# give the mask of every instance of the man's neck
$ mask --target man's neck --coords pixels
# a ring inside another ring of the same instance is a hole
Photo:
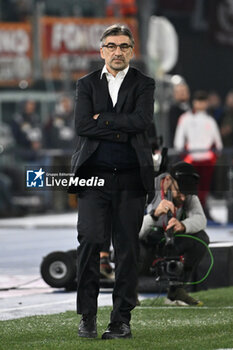
[[[115,70],[108,66],[106,66],[106,68],[108,72],[109,73],[113,75],[115,78],[118,73],[123,71],[129,67],[130,66],[128,66],[121,70]]]

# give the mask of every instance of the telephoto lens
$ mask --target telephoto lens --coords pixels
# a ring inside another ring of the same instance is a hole
[[[167,261],[166,268],[166,272],[168,276],[180,276],[182,274],[183,270],[183,263],[180,261],[174,260],[170,260],[172,261]]]

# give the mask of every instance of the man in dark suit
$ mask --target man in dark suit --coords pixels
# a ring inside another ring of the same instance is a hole
[[[131,337],[130,322],[130,313],[136,304],[138,248],[138,235],[142,224],[146,195],[153,196],[153,167],[151,149],[148,141],[147,132],[153,116],[153,100],[155,84],[153,79],[147,77],[137,70],[128,66],[133,55],[134,49],[134,40],[132,34],[128,28],[122,25],[113,25],[105,30],[101,39],[100,53],[105,62],[104,68],[94,72],[80,79],[77,84],[75,111],[75,127],[78,138],[77,149],[72,158],[72,169],[78,177],[87,179],[94,176],[104,180],[104,187],[81,187],[77,189],[79,199],[78,238],[80,244],[78,248],[77,275],[77,312],[82,315],[78,332],[81,337],[97,337],[96,323],[97,301],[99,289],[99,256],[104,240],[104,235],[107,218],[111,216],[112,224],[112,237],[115,254],[115,284],[113,294],[113,307],[110,323],[102,338],[106,339]]]

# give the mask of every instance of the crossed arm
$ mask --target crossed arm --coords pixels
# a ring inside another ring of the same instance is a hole
[[[91,92],[82,80],[78,81],[76,93],[75,118],[75,125],[76,131],[79,136],[82,136],[119,142],[127,142],[129,134],[134,134],[144,132],[150,124],[153,114],[153,105],[154,83],[152,79],[144,86],[142,86],[138,93],[135,103],[135,107],[132,113],[111,113],[107,112],[95,113],[93,105]]]

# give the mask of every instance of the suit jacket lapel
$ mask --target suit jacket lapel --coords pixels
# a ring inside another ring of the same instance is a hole
[[[101,111],[106,111],[108,107],[108,98],[109,94],[108,85],[107,79],[105,73],[102,78],[101,80],[100,78],[101,70],[99,76],[98,74],[97,79],[95,82],[97,97],[98,104],[101,108],[100,112]],[[127,96],[127,91],[131,88],[133,73],[133,71],[130,67],[129,70],[126,75],[123,81],[119,90],[118,96],[118,100],[116,106],[116,112],[118,113],[121,111]]]
[[[102,78],[101,80],[99,75],[95,84],[96,89],[97,97],[98,104],[102,107],[101,109],[106,112],[108,104],[108,99],[107,97],[109,93],[108,90],[108,84],[107,79],[105,73]],[[101,71],[100,72],[101,74]]]
[[[131,83],[133,75],[133,71],[130,67],[123,81],[119,90],[118,96],[118,100],[116,106],[116,112],[119,113],[122,109],[124,103],[127,96],[127,92],[129,88],[130,90],[131,84]]]

